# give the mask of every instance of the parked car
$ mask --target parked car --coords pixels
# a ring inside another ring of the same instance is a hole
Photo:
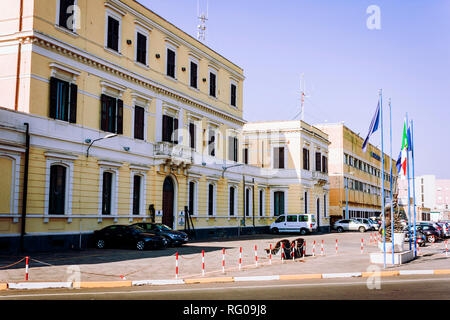
[[[371,229],[369,230],[375,230],[375,231],[379,229],[380,225],[375,221],[371,219],[365,218],[353,218],[353,219],[363,223],[367,224],[371,226]]]
[[[316,223],[316,219],[314,214],[289,214],[283,215],[278,217],[270,226],[270,231],[275,234],[281,232],[300,232],[300,234],[304,235],[315,231],[317,227]]]
[[[153,233],[166,238],[170,244],[168,245],[177,246],[182,245],[188,242],[189,238],[187,234],[184,232],[174,230],[167,226],[163,224],[159,223],[136,223],[131,226],[137,226],[147,231],[148,232]]]
[[[371,229],[372,225],[367,224],[356,220],[354,219],[345,219],[337,221],[333,226],[333,229],[339,231],[337,232],[349,231],[353,231],[366,232],[366,231]]]
[[[168,240],[165,238],[155,234],[147,232],[144,229],[137,226],[117,225],[111,225],[100,230],[96,230],[93,235],[95,246],[100,249],[108,248],[133,247],[138,250],[143,250],[147,248],[165,248],[168,244]]]
[[[444,222],[438,222],[437,224],[442,227],[443,235],[443,237],[448,238],[446,237],[450,237],[450,223]]]
[[[420,247],[424,247],[426,244],[426,237],[421,231],[417,230],[416,231],[416,240]],[[407,226],[404,230],[405,236],[405,242],[409,242],[409,234]],[[412,229],[411,232],[412,238],[414,238],[413,228],[410,229]]]
[[[426,236],[427,242],[433,243],[437,241],[438,238],[439,240],[440,235],[439,231],[431,225],[426,224],[424,225],[420,225],[416,226],[416,230],[420,231],[421,232]]]
[[[425,221],[421,221],[421,222],[416,223],[416,225],[423,226],[431,226],[437,230],[438,234],[437,238],[444,238],[444,234],[443,230],[441,226],[434,222]]]

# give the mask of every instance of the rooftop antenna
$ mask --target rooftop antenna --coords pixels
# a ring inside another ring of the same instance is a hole
[[[306,95],[305,88],[305,84],[304,73],[302,73],[301,76],[301,82],[300,86],[301,92],[301,121],[304,121],[304,107],[305,97],[311,97],[308,95]]]
[[[199,20],[199,25],[196,27],[198,28],[197,39],[200,41],[205,41],[206,35],[206,22],[208,19],[208,0],[206,0],[206,15],[203,7],[201,10],[201,6],[200,4],[201,0],[198,0],[197,7],[197,16]]]

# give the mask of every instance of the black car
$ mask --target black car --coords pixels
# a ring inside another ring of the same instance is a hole
[[[419,246],[424,247],[426,244],[426,237],[423,233],[418,230],[420,229],[416,229],[416,239]],[[404,230],[405,238],[405,242],[409,242],[409,235],[408,228],[405,228]],[[412,227],[411,229],[411,234],[413,240],[414,238],[414,231]]]
[[[426,236],[427,242],[433,243],[437,241],[438,240],[440,236],[440,232],[437,229],[430,225],[418,225],[420,226],[416,226],[417,230],[424,234]]]
[[[137,226],[147,231],[164,237],[168,240],[170,245],[177,246],[187,243],[189,239],[187,234],[184,232],[174,230],[167,226],[163,224],[159,223],[136,223],[131,226]]]
[[[100,249],[106,248],[133,247],[139,250],[143,250],[147,248],[165,248],[168,244],[167,239],[156,234],[148,232],[142,228],[137,226],[117,225],[112,225],[95,231],[93,236],[96,247]]]

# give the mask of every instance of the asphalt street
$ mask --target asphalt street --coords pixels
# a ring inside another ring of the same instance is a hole
[[[404,276],[376,279],[364,278],[279,281],[201,284],[157,287],[159,286],[148,286],[106,289],[80,289],[64,290],[56,289],[52,290],[6,291],[0,293],[0,300],[116,300],[204,300],[206,296],[210,300],[301,300],[306,299],[311,300],[367,300],[450,300],[450,276],[446,275],[434,276]]]

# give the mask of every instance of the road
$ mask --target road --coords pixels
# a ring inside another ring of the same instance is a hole
[[[322,300],[326,299],[331,300],[351,300],[355,299],[362,300],[438,300],[450,300],[450,277],[446,275],[436,276],[406,276],[382,278],[380,282],[380,289],[376,289],[376,282],[371,282],[372,289],[368,289],[368,278],[338,279],[321,279],[317,280],[252,282],[212,284],[206,284],[167,286],[160,287],[156,286],[128,287],[130,288],[67,290],[60,289],[48,290],[10,291],[0,292],[0,301],[5,300],[105,300],[221,300],[300,300],[305,299]]]

